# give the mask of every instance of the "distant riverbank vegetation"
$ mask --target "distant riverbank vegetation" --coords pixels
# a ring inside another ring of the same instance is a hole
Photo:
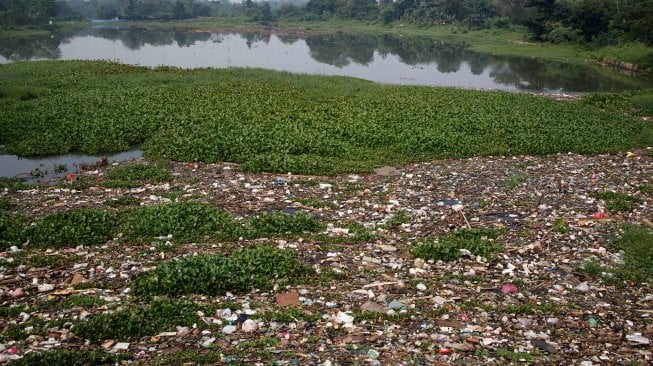
[[[188,0],[0,0],[0,32],[27,26],[47,25],[51,22],[76,21],[95,19],[117,19],[135,22],[203,20],[189,24],[209,29],[225,24],[244,23],[266,26],[274,25],[281,26],[304,25],[308,23],[346,21],[337,25],[344,29],[368,27],[375,31],[382,31],[400,26],[407,32],[416,30],[439,37],[468,42],[477,50],[486,52],[496,48],[496,53],[540,56],[552,53],[548,45],[554,45],[554,58],[579,60],[583,57],[597,59],[607,64],[637,71],[653,68],[653,0],[389,0],[279,0],[258,2],[249,0],[243,2]],[[533,47],[520,47],[525,42],[548,47],[545,51],[538,51]],[[511,37],[512,45],[505,43],[505,37]],[[517,33],[524,41],[514,39]]]
[[[6,152],[24,156],[58,154],[74,151],[97,153],[126,150],[140,144],[147,157],[175,161],[236,162],[246,171],[272,171],[331,175],[349,172],[368,172],[376,167],[437,159],[495,155],[540,155],[571,152],[590,154],[614,152],[653,145],[653,128],[649,122],[626,116],[633,109],[626,99],[616,99],[607,95],[596,95],[578,102],[562,102],[527,94],[442,88],[385,85],[347,77],[308,76],[254,69],[203,69],[147,68],[104,62],[78,61],[37,61],[0,65],[0,141]]]

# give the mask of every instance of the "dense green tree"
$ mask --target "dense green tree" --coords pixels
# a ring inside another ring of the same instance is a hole
[[[410,22],[427,25],[452,24],[475,28],[488,27],[492,24],[503,27],[518,24],[525,26],[534,39],[553,42],[575,42],[583,37],[585,41],[597,44],[614,44],[638,40],[653,46],[653,0],[307,0],[273,0],[262,2],[258,0],[246,0],[242,3],[225,0],[0,0],[0,26],[44,24],[53,19],[108,19],[119,17],[131,20],[152,19],[184,19],[205,16],[245,16],[250,20],[267,24],[280,19],[327,19],[332,17],[361,20],[377,20],[387,24],[395,21]]]
[[[269,24],[273,19],[270,3],[267,1],[263,1],[260,6],[261,10],[260,15],[260,21],[264,23],[265,24]]]
[[[336,10],[336,0],[309,0],[306,6],[306,12],[311,15],[314,15],[320,17],[329,17],[334,15]]]
[[[500,16],[506,17],[510,19],[518,19],[522,18],[524,12],[525,4],[526,0],[496,0],[496,4],[497,10]]]
[[[641,41],[653,46],[653,0],[622,0],[616,1],[617,14],[617,18],[615,22],[615,28],[624,31],[629,39]]]
[[[97,11],[97,16],[95,16],[99,19],[111,19],[116,18],[120,16],[120,10],[118,6],[114,4],[105,4],[101,6],[100,6],[98,10]]]
[[[466,23],[474,27],[483,27],[487,26],[489,22],[496,14],[496,8],[493,3],[489,0],[465,0],[466,13],[466,17],[462,20]]]
[[[285,19],[297,18],[298,17],[302,14],[302,10],[297,6],[291,3],[286,3],[281,6],[277,12],[277,16],[280,18]]]
[[[187,14],[185,5],[184,4],[181,0],[177,0],[175,3],[174,8],[174,17],[177,19],[182,19],[187,18]]]
[[[45,23],[56,15],[57,7],[55,0],[32,0],[28,1],[20,0],[0,0],[0,20],[3,24],[8,25],[40,24]]]
[[[376,0],[336,0],[336,14],[340,17],[346,19],[355,19],[360,20],[376,18],[378,17]]]
[[[570,25],[574,28],[580,30],[586,41],[590,41],[594,36],[608,31],[609,17],[607,10],[606,1],[601,1],[583,0],[575,10],[570,20]]]
[[[527,0],[525,6],[522,18],[520,21],[531,33],[536,38],[543,38],[550,30],[550,23],[559,20],[559,4],[557,4],[556,0]]]
[[[142,17],[141,12],[140,6],[141,4],[139,0],[128,0],[127,4],[123,10],[123,14],[126,19],[133,20],[139,19]]]

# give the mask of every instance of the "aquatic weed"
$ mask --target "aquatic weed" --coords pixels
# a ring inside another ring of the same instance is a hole
[[[197,241],[207,237],[223,240],[230,240],[238,237],[242,226],[234,220],[230,214],[211,205],[204,203],[189,202],[176,204],[164,204],[147,207],[139,207],[126,212],[121,216],[117,232],[122,233],[124,242],[150,242],[157,237],[171,235],[174,242],[188,242]]]
[[[12,98],[2,98],[0,134],[8,152],[23,155],[53,154],[77,150],[87,152],[126,150],[141,143],[146,156],[180,161],[229,162],[241,163],[242,170],[334,174],[369,171],[378,166],[444,158],[489,155],[551,154],[558,152],[572,152],[588,154],[614,152],[650,145],[651,126],[613,110],[600,110],[600,103],[565,103],[525,94],[376,84],[342,77],[299,76],[260,70],[248,70],[245,78],[243,70],[161,70],[133,67],[126,73],[113,73],[119,66],[108,62],[66,61],[2,65],[0,76],[11,74],[9,87],[24,85],[30,89],[40,85],[53,90],[27,102],[20,102]],[[30,108],[20,106],[29,102]]]
[[[467,250],[473,255],[487,258],[491,257],[491,254],[502,250],[502,246],[491,240],[498,238],[498,232],[487,229],[462,229],[448,233],[437,241],[429,240],[423,242],[413,249],[412,252],[416,257],[435,260],[454,260],[461,257],[461,250]]]
[[[196,311],[207,310],[192,301],[183,299],[165,299],[156,301],[147,306],[134,306],[111,313],[96,315],[88,320],[75,324],[72,329],[73,333],[94,343],[107,339],[124,340],[136,340],[142,337],[173,329],[177,326],[190,326],[200,322]]]
[[[629,212],[633,210],[637,205],[644,201],[639,197],[629,195],[625,193],[606,191],[602,192],[594,192],[590,193],[590,197],[591,197],[603,200],[606,202],[606,208],[611,212],[617,213],[620,212]]]
[[[168,169],[161,168],[157,166],[142,164],[129,164],[116,167],[107,173],[103,182],[104,186],[110,188],[133,188],[142,186],[146,184],[155,184],[167,182],[172,180],[173,176]]]
[[[34,227],[30,229],[30,243],[38,247],[54,247],[58,248],[67,247],[73,247],[79,245],[98,245],[103,244],[112,238],[112,232],[116,223],[117,216],[113,212],[94,209],[78,209],[66,212],[62,212],[51,214],[36,223]]]
[[[228,291],[233,292],[247,292],[253,289],[270,290],[276,281],[286,282],[295,280],[313,272],[310,268],[298,260],[293,250],[282,250],[267,246],[243,249],[228,257],[221,255],[201,255],[188,257],[165,263],[150,273],[145,274],[138,278],[133,287],[134,293],[148,295],[171,295],[194,294],[217,295],[223,294]]]

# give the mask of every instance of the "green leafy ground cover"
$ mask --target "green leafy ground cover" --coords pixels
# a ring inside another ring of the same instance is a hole
[[[629,273],[635,281],[645,281],[653,279],[653,251],[651,248],[653,241],[653,229],[632,225],[625,228],[618,239],[612,242],[613,246],[623,252],[624,268],[625,272]]]
[[[115,364],[123,360],[129,358],[122,355],[118,355],[108,354],[101,350],[86,351],[72,350],[56,350],[41,353],[35,352],[27,354],[22,358],[11,363],[12,366],[74,366],[97,365],[104,365]]]
[[[132,188],[141,186],[148,183],[153,184],[166,182],[172,180],[173,176],[168,169],[151,165],[139,164],[131,164],[127,165],[123,165],[111,170],[104,178],[104,186],[111,188]]]
[[[191,326],[195,323],[200,323],[196,312],[204,309],[192,301],[183,299],[172,299],[170,300],[159,300],[146,307],[133,307],[108,314],[103,314],[93,317],[88,321],[79,323],[73,328],[73,332],[78,336],[93,342],[97,342],[108,339],[116,339],[120,340],[137,339],[144,336],[152,335],[162,331],[173,329],[178,325]]]
[[[651,243],[653,243],[653,229],[635,225],[627,225],[617,232],[617,236],[610,243],[610,247],[622,253],[623,263],[617,266],[610,267],[601,265],[597,260],[591,259],[584,261],[580,266],[580,270],[590,276],[600,278],[606,282],[611,283],[620,283],[625,280],[637,283],[641,283],[653,280],[653,252],[651,249]]]
[[[146,274],[138,279],[133,286],[135,293],[147,295],[175,295],[192,294],[221,295],[228,291],[239,292],[246,292],[253,289],[270,290],[276,281],[290,281],[312,273],[312,269],[299,261],[294,251],[277,249],[267,246],[262,246],[240,250],[229,257],[218,255],[199,255],[165,263],[150,274]]]
[[[499,233],[493,230],[481,229],[462,229],[460,230],[451,232],[442,237],[438,241],[428,240],[421,243],[412,250],[414,256],[430,260],[455,260],[461,257],[461,250],[468,250],[472,255],[490,258],[492,253],[501,251],[503,246],[490,240],[498,237]]]
[[[298,212],[293,215],[282,213],[264,213],[241,222],[235,220],[231,214],[207,203],[187,202],[133,208],[117,213],[110,210],[90,209],[81,209],[50,214],[39,220],[26,216],[0,213],[0,250],[5,250],[12,246],[19,246],[28,241],[35,247],[61,248],[82,245],[91,246],[104,244],[113,237],[120,237],[123,243],[149,243],[158,237],[172,235],[170,239],[177,243],[185,243],[208,239],[228,241],[237,239],[242,236],[246,238],[281,237],[300,234],[304,232],[316,232],[322,229],[323,225],[319,220],[310,214]]]
[[[73,210],[68,212],[56,213],[47,216],[33,227],[30,228],[29,233],[30,243],[39,247],[73,247],[79,245],[100,245],[104,243],[112,237],[112,231],[115,226],[116,220],[116,216],[113,212],[107,211],[90,209],[92,210]]]
[[[0,65],[0,144],[5,144],[7,152],[28,156],[80,151],[91,153],[121,151],[141,143],[147,156],[179,161],[232,162],[241,163],[245,171],[268,171],[325,174],[368,171],[377,166],[445,158],[457,158],[480,155],[548,154],[567,151],[588,154],[619,151],[653,144],[653,129],[650,124],[584,103],[565,103],[524,94],[423,87],[383,85],[345,77],[302,76],[270,71],[247,69],[208,70],[150,69],[104,62],[48,61]]]
[[[643,198],[628,195],[624,193],[606,191],[604,192],[594,192],[590,194],[591,197],[603,200],[606,202],[606,207],[609,211],[614,213],[623,212],[627,212],[632,211],[635,207],[643,202]]]
[[[176,242],[188,242],[200,240],[205,236],[211,236],[225,240],[237,238],[240,230],[240,226],[229,213],[208,204],[192,203],[181,203],[183,204],[160,205],[148,207],[139,207],[125,213],[117,230],[122,233],[126,241],[134,242],[151,240],[159,236],[171,235]]]

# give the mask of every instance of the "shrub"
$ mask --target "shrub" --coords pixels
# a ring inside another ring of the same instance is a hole
[[[15,178],[0,177],[0,189],[6,189],[11,192],[16,192],[14,191],[29,189],[29,185],[24,182],[21,179]]]
[[[573,42],[577,41],[578,37],[578,32],[576,29],[563,27],[559,27],[552,30],[547,36],[547,40],[552,43],[556,44]]]
[[[8,211],[14,208],[15,206],[16,205],[12,203],[11,200],[5,198],[1,198],[3,199],[0,199],[0,213],[2,213],[2,211]]]
[[[631,102],[633,107],[639,115],[649,116],[653,116],[653,91],[649,91],[647,94],[636,95],[631,98]]]

